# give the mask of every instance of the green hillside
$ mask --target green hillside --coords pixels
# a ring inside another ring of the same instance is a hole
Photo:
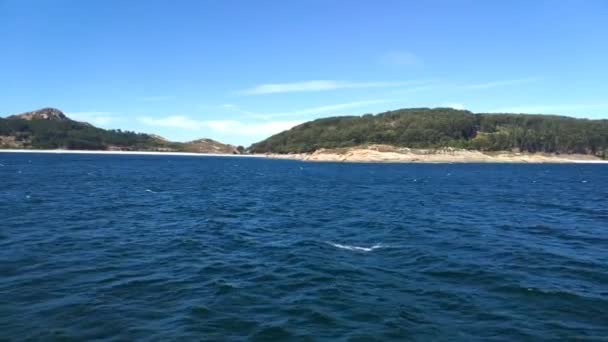
[[[61,121],[36,119],[29,120],[17,118],[0,119],[0,136],[12,137],[13,147],[18,147],[38,149],[55,149],[59,148],[91,150],[103,150],[111,146],[133,149],[148,149],[162,147],[161,143],[149,135],[117,130],[104,130],[84,123],[68,120]]]
[[[249,151],[253,153],[292,153],[311,152],[321,148],[349,147],[368,144],[386,144],[403,147],[424,148],[454,147],[487,151],[514,150],[533,152],[594,154],[605,158],[608,153],[608,120],[590,120],[548,115],[510,114],[475,114],[468,111],[448,108],[416,108],[391,111],[374,115],[332,117],[310,121],[251,145]]]

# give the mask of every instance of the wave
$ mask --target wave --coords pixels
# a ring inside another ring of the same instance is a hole
[[[157,193],[158,192],[148,189],[144,190],[147,192],[153,193]]]
[[[355,251],[370,252],[376,249],[378,249],[384,247],[383,245],[379,243],[374,245],[370,247],[365,247],[346,245],[329,242],[326,242],[330,245],[337,248],[344,249],[352,251]]]

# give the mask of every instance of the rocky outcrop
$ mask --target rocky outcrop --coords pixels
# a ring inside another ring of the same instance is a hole
[[[14,136],[6,136],[0,135],[0,148],[12,148],[10,149],[22,148],[26,145],[27,141],[19,140]]]
[[[434,149],[416,149],[404,148],[387,145],[369,145],[346,148],[328,149],[319,149],[312,153],[288,154],[266,154],[271,158],[323,162],[384,163],[541,163],[606,162],[595,156],[582,154],[524,153],[508,151],[485,152],[473,150],[458,149],[449,147]]]
[[[57,109],[53,108],[44,108],[42,109],[33,111],[15,115],[10,116],[6,119],[14,119],[33,120],[37,119],[38,120],[46,120],[67,121],[71,120],[61,111]]]

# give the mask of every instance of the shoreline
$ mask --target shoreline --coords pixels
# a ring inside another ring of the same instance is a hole
[[[464,163],[491,163],[514,164],[540,164],[544,163],[565,164],[608,164],[608,160],[604,160],[590,155],[570,154],[521,153],[504,151],[487,153],[479,151],[451,149],[426,150],[422,149],[397,148],[384,146],[371,146],[364,148],[354,148],[330,150],[322,149],[309,153],[279,154],[275,153],[259,154],[232,154],[210,153],[176,152],[142,151],[75,150],[58,149],[54,150],[12,149],[0,149],[0,153],[59,154],[125,155],[160,156],[218,157],[233,157],[256,158],[310,162],[369,163],[385,163],[389,164],[400,163],[427,163],[431,164]]]
[[[579,164],[608,164],[608,161],[595,156],[582,154],[524,153],[507,151],[485,152],[480,151],[449,148],[433,149],[419,149],[401,148],[385,145],[371,145],[351,148],[327,149],[320,149],[312,153],[280,154],[267,154],[268,158],[306,161],[307,162],[331,162],[354,163],[469,163],[540,164],[544,163]]]
[[[162,156],[184,156],[207,157],[264,157],[261,155],[232,154],[212,153],[177,152],[142,151],[120,151],[98,150],[67,150],[63,149],[49,150],[21,149],[0,149],[0,153],[28,153],[33,154],[37,153],[46,154],[89,154],[112,155],[139,155]]]

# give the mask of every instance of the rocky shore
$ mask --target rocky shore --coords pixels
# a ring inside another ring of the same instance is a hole
[[[608,161],[591,155],[578,154],[523,153],[510,151],[488,152],[450,148],[434,149],[419,149],[401,148],[385,145],[372,145],[350,148],[328,149],[320,149],[312,153],[290,154],[266,154],[267,158],[286,159],[320,162],[385,163],[608,163]]]

